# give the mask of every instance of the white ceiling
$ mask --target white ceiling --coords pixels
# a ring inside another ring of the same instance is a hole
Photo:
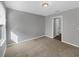
[[[65,11],[71,9],[79,7],[79,1],[52,1],[48,2],[49,4],[47,8],[42,7],[41,5],[41,1],[8,1],[4,2],[8,8],[10,8],[22,11],[35,14],[39,15],[46,16],[57,13]]]

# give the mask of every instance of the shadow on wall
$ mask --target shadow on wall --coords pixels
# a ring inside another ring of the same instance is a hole
[[[15,33],[11,32],[10,35],[11,33],[11,40],[16,43],[18,43],[18,37]]]

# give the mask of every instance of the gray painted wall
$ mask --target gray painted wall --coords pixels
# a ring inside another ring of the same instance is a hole
[[[53,31],[52,26],[52,17],[51,16],[47,16],[46,18],[45,16],[45,35],[52,38],[52,29]]]
[[[75,8],[77,9],[72,9],[68,11],[63,12],[58,14],[52,15],[46,17],[46,22],[45,20],[46,26],[45,25],[46,29],[46,33],[45,31],[46,35],[51,36],[51,33],[52,29],[51,25],[52,21],[51,23],[52,20],[52,17],[57,16],[58,16],[62,15],[63,17],[63,34],[64,32],[63,36],[64,34],[63,41],[65,41],[72,44],[77,45],[79,46],[79,30],[76,29],[79,28],[79,8]]]
[[[36,15],[28,13],[15,10],[7,8],[6,7],[7,13],[7,22],[6,20],[7,24],[7,34],[8,32],[7,41],[8,43],[12,43],[12,41],[10,37],[12,36],[10,36],[11,34],[10,33],[12,32],[17,35],[18,39],[18,41],[28,40],[32,38],[44,35],[45,31],[44,33],[45,27],[45,17],[43,16]]]

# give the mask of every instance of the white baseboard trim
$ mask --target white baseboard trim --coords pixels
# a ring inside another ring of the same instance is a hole
[[[4,50],[1,57],[4,57],[5,56],[6,48],[7,48],[6,44],[6,40],[3,40],[3,41],[0,47],[3,48],[4,46]]]
[[[44,36],[46,35],[41,35],[43,36],[39,36],[32,38],[25,40],[17,42],[19,43],[13,43],[7,45],[9,45],[21,43],[23,42],[33,40]]]
[[[40,36],[29,39],[21,41],[19,43],[32,40],[37,39],[44,36],[43,34],[42,36]]]
[[[6,56],[5,55],[6,49],[8,47],[5,47],[2,57]]]
[[[48,37],[50,38],[52,38],[54,37],[47,35],[43,35]]]
[[[79,46],[68,42],[66,41],[62,41],[63,43],[67,43],[68,44],[79,48]]]

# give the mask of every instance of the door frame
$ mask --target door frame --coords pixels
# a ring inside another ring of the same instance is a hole
[[[54,39],[54,28],[53,30],[54,26],[54,18],[60,18],[61,20],[61,42],[63,39],[63,25],[64,27],[63,20],[63,16],[56,16],[52,17],[52,36]]]

